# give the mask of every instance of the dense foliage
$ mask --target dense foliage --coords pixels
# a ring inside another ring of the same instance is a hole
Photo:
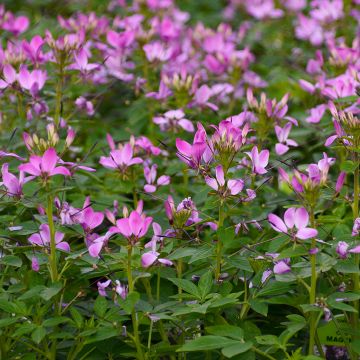
[[[0,359],[251,359],[359,359],[360,352],[359,298],[360,222],[359,212],[360,80],[359,0],[236,0],[226,1],[120,0],[52,1],[11,0],[0,5],[0,159],[1,163],[0,210]]]

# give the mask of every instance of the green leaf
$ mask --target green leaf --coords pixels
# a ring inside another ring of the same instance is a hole
[[[21,257],[20,259],[19,257],[12,255],[8,255],[1,258],[1,262],[2,264],[17,267],[21,267],[22,263]]]
[[[120,305],[121,305],[127,314],[130,314],[133,310],[136,304],[139,300],[140,299],[140,295],[138,292],[134,292],[134,291],[128,294],[125,300],[121,299],[121,298],[118,300]]]
[[[259,290],[258,295],[259,296],[269,296],[280,295],[285,293],[291,290],[291,284],[289,284],[285,282],[269,282],[264,288]]]
[[[213,285],[213,280],[212,273],[213,272],[209,271],[202,275],[199,281],[198,288],[201,298],[203,299],[209,294],[211,290]]]
[[[168,280],[175,284],[177,287],[182,289],[188,293],[198,298],[200,298],[201,297],[198,289],[195,284],[190,281],[185,279],[169,278]]]
[[[26,300],[34,298],[39,298],[41,293],[41,291],[47,288],[43,285],[37,285],[27,291],[18,298],[20,300]]]
[[[256,339],[257,343],[261,345],[279,345],[279,340],[277,336],[273,335],[263,335],[261,336],[257,336]]]
[[[343,171],[347,173],[353,173],[355,169],[358,166],[354,162],[350,160],[345,160],[347,161],[342,162],[340,167],[341,171]]]
[[[208,334],[215,335],[229,337],[238,340],[242,340],[244,335],[244,332],[242,328],[236,326],[230,325],[215,325],[217,326],[212,326],[206,327],[206,330]]]
[[[232,340],[225,337],[208,335],[209,336],[203,336],[196,339],[188,342],[179,349],[178,348],[177,352],[183,352],[202,351],[206,351],[218,349],[229,346],[234,345],[238,343],[238,341]]]
[[[240,343],[226,347],[222,349],[222,353],[225,357],[230,358],[247,351],[253,346],[253,343],[251,342],[243,342],[245,343]]]
[[[59,293],[62,288],[62,287],[61,283],[56,283],[52,286],[41,291],[40,295],[43,299],[47,301]]]
[[[268,310],[268,304],[262,301],[260,301],[256,299],[251,299],[249,302],[252,309],[258,313],[264,316],[267,316]]]
[[[33,331],[33,332],[31,336],[32,340],[36,343],[39,344],[43,339],[46,335],[46,329],[44,327],[40,326]]]
[[[24,324],[20,324],[18,328],[16,329],[12,335],[13,338],[20,337],[26,334],[28,334],[38,327],[35,324],[31,323],[22,323]]]
[[[82,327],[84,321],[82,316],[78,310],[74,307],[70,307],[70,312],[73,319],[74,320],[77,327],[80,328]]]
[[[94,306],[94,310],[95,314],[101,318],[103,318],[105,314],[108,307],[108,303],[105,297],[99,295],[95,301]]]
[[[59,316],[59,317],[50,318],[45,320],[42,324],[42,326],[47,327],[51,327],[59,325],[59,324],[71,321],[69,318],[63,316]]]
[[[0,328],[5,327],[7,327],[13,324],[18,322],[19,318],[17,317],[13,317],[9,318],[6,318],[0,319]]]
[[[86,337],[85,344],[88,344],[96,342],[103,341],[110,338],[119,336],[119,334],[118,330],[112,327],[103,327],[98,330],[97,331],[94,336],[88,337]]]

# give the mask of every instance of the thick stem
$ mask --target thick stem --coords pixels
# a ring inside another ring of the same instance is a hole
[[[58,273],[56,257],[56,251],[55,232],[55,228],[53,218],[53,200],[52,196],[48,193],[47,202],[47,215],[50,234],[50,253],[49,257],[50,273],[52,282],[56,282],[58,279]]]
[[[137,353],[137,356],[138,360],[143,360],[144,358],[143,351],[142,353],[141,343],[139,335],[137,315],[134,308],[131,313],[132,323],[133,324],[134,340]],[[132,274],[132,246],[130,243],[128,246],[127,268],[128,285],[129,289],[129,293],[132,293],[134,290],[134,284]]]
[[[222,241],[218,235],[217,241],[216,252],[216,260],[215,279],[218,282],[221,274],[222,251],[223,246]],[[219,229],[223,226],[224,218],[224,210],[222,201],[219,207],[219,208],[219,210],[218,229]]]
[[[354,172],[354,199],[352,208],[353,210],[353,215],[354,221],[358,217],[359,213],[359,167],[358,164]],[[355,254],[354,259],[356,267],[357,272],[352,275],[353,290],[356,292],[360,290],[359,277],[359,272],[360,254]],[[354,333],[356,333],[358,328],[358,312],[352,312],[351,315],[351,322]],[[359,300],[355,300],[353,304],[354,308],[359,312]],[[353,335],[353,340],[358,337]],[[357,155],[355,161],[358,161]]]
[[[316,252],[311,253],[311,282],[310,289],[309,304],[315,304],[316,300],[316,286],[317,282],[316,263]],[[310,314],[310,323],[309,346],[309,355],[313,355],[314,351],[315,340],[316,330],[316,324],[317,314],[314,312]],[[311,206],[310,213],[310,223],[312,228],[315,228],[314,210]],[[311,249],[315,249],[316,245],[316,241],[314,237],[311,244]]]

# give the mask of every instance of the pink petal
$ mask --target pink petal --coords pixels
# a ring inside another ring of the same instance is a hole
[[[55,248],[68,252],[70,252],[70,247],[68,243],[66,242],[61,242],[55,246],[57,247]]]
[[[304,240],[315,237],[318,233],[316,229],[308,228],[300,228],[296,234],[296,237],[300,239]]]
[[[275,265],[273,270],[275,274],[283,274],[287,273],[291,271],[291,269],[284,261],[280,261],[276,264]]]
[[[268,216],[268,220],[271,226],[275,231],[280,232],[287,233],[287,228],[285,224],[281,218],[274,214],[269,214]]]
[[[217,165],[215,170],[216,172],[216,176],[217,182],[218,182],[220,186],[224,186],[225,182],[224,176],[224,172],[222,167],[221,165]]]
[[[144,191],[148,193],[152,193],[156,191],[156,187],[155,185],[147,184],[144,187]]]
[[[217,181],[213,178],[209,177],[205,177],[205,180],[206,184],[216,191],[218,190],[218,185]]]
[[[151,266],[157,259],[159,254],[157,252],[153,252],[151,251],[146,253],[141,256],[141,263],[144,268],[147,268]]]
[[[308,225],[309,221],[309,215],[305,208],[297,208],[295,212],[295,218],[294,216],[295,226],[299,229],[304,228]]]
[[[290,208],[285,211],[284,218],[285,223],[288,228],[293,228],[295,223],[295,214],[296,208]]]
[[[244,181],[240,179],[235,180],[235,179],[233,180],[229,180],[228,183],[228,188],[230,191],[231,195],[236,195],[241,192],[244,186]]]
[[[90,245],[88,249],[90,256],[97,258],[102,248],[104,243],[102,242],[94,242],[94,243]]]
[[[58,166],[60,167],[57,167],[53,170],[50,172],[51,177],[52,176],[58,175],[71,176],[71,172],[67,168],[63,166]]]
[[[41,162],[41,168],[42,172],[45,172],[49,174],[53,171],[56,165],[57,161],[57,156],[56,151],[52,148],[48,148],[50,149],[46,150],[42,157]]]
[[[275,150],[277,155],[282,155],[286,153],[287,151],[288,153],[289,147],[283,144],[279,143],[278,142],[275,146]]]

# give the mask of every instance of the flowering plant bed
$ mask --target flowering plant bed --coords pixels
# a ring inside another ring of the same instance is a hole
[[[193,1],[151,0],[9,1],[0,6],[0,155],[1,169],[0,200],[0,359],[212,359],[273,360],[360,359],[360,326],[359,322],[360,274],[359,160],[360,144],[360,75],[359,0],[267,0]]]

